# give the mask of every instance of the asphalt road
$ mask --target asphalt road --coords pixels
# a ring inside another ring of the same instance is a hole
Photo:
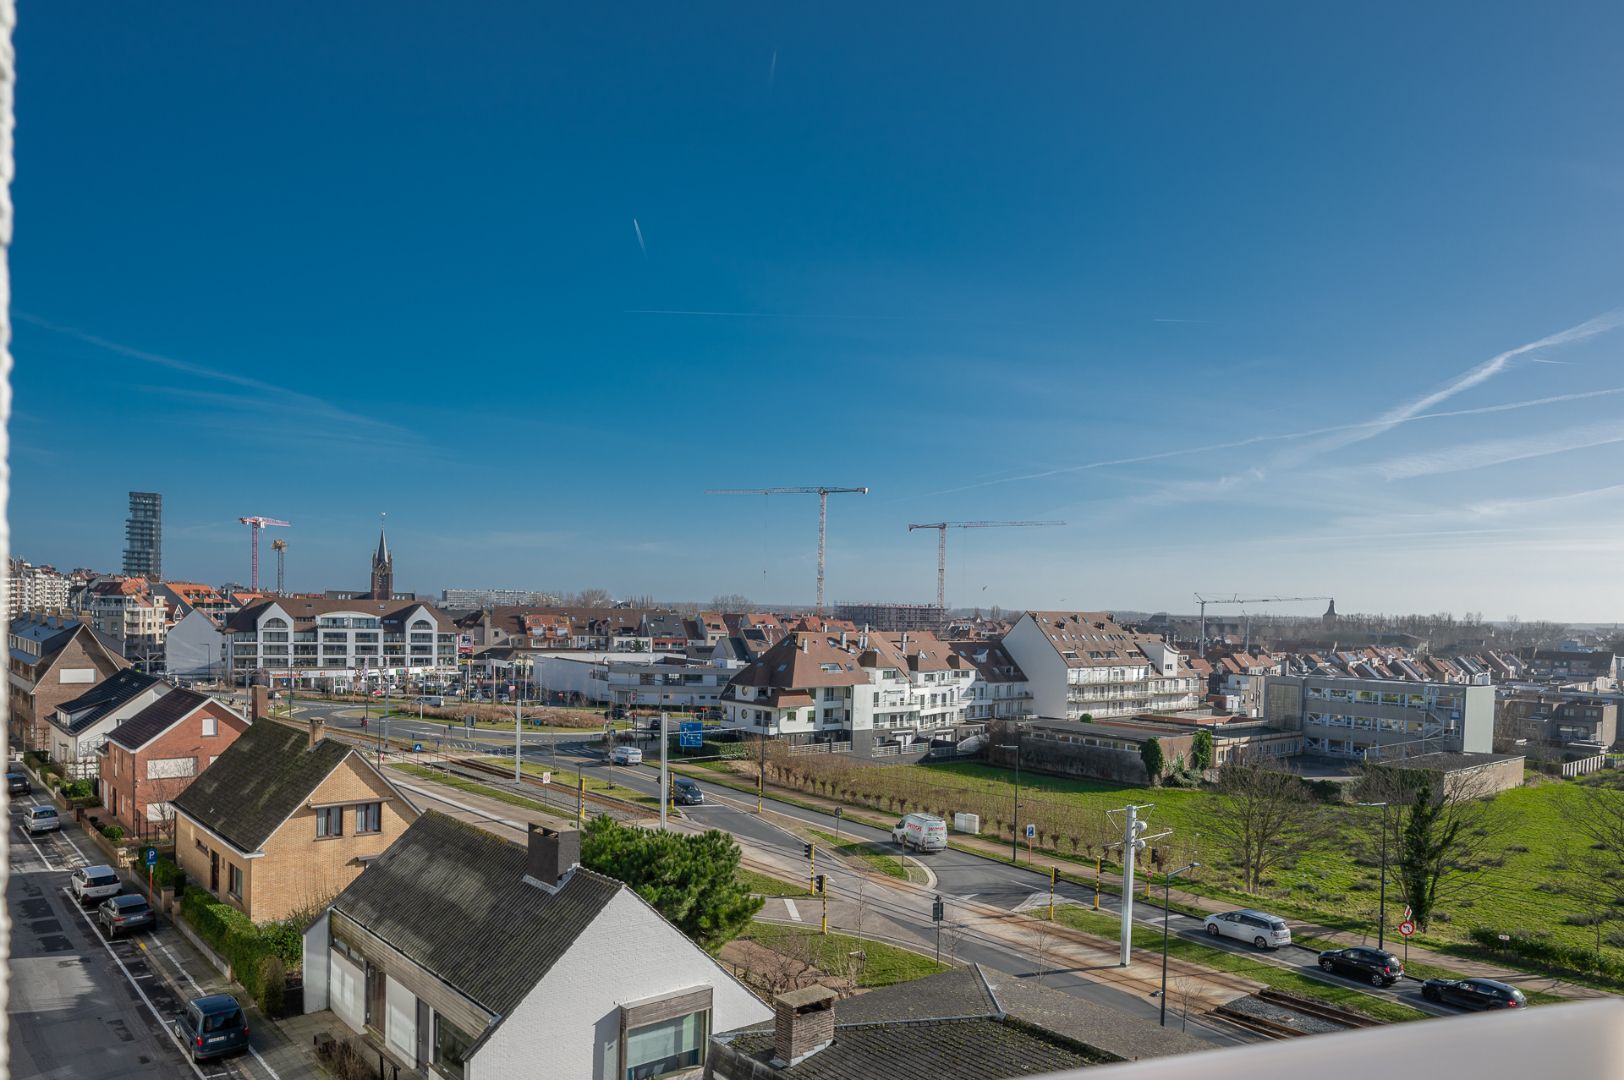
[[[10,962],[9,1041],[11,1076],[17,1080],[49,1076],[53,1080],[107,1080],[191,1077],[200,1080],[270,1080],[271,1073],[248,1057],[193,1066],[163,1024],[182,1007],[185,997],[171,988],[188,977],[176,951],[184,947],[171,927],[108,941],[95,920],[93,907],[80,907],[68,890],[72,869],[99,861],[100,854],[70,822],[60,832],[29,836],[20,825],[23,807],[42,801],[33,795],[9,799],[10,859],[5,901],[13,926]]]

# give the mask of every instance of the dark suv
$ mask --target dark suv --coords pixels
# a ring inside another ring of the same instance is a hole
[[[245,1051],[249,1046],[247,1018],[236,999],[232,995],[220,994],[193,999],[172,1022],[172,1030],[185,1047],[194,1061]]]
[[[153,910],[144,898],[136,894],[123,894],[106,899],[98,908],[98,918],[109,939],[137,929],[151,929],[155,923]]]
[[[20,770],[9,770],[6,775],[8,790],[9,794],[32,794],[31,782],[27,773]]]
[[[1359,947],[1322,951],[1318,958],[1319,966],[1326,971],[1361,979],[1379,986],[1390,986],[1403,977],[1403,965],[1397,956],[1380,950]]]
[[[698,784],[691,779],[684,777],[678,777],[672,780],[673,801],[677,804],[686,806],[695,805],[702,805],[705,801],[703,793]]]
[[[1519,989],[1499,981],[1477,978],[1459,980],[1447,979],[1429,979],[1422,985],[1423,996],[1429,1000],[1468,1009],[1515,1009],[1527,1007],[1526,997]]]

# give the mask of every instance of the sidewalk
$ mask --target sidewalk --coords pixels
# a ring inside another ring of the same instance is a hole
[[[1490,963],[1441,953],[1413,944],[1408,948],[1409,963],[1445,969],[1460,976],[1492,979],[1527,988],[1537,987],[1541,992],[1576,999],[1612,996],[1602,991],[1551,976],[1521,971]],[[769,798],[775,796],[828,812],[840,806],[848,820],[884,829],[886,825],[878,811],[770,783],[765,786]],[[1343,946],[1373,946],[1376,934],[1336,930],[1308,920],[1285,918],[1295,937],[1310,937]],[[1085,863],[1038,853],[1018,864],[1043,874],[1058,866],[1063,878],[1092,888],[1094,875]],[[1009,865],[1008,843],[956,832],[949,837],[953,847]],[[1169,894],[1173,903],[1209,913],[1234,910],[1237,903],[1174,889]],[[681,771],[696,778],[713,782],[726,775],[696,766],[673,768],[673,772]],[[1121,875],[1107,871],[1102,874],[1103,891],[1121,894]],[[1388,936],[1387,948],[1403,954],[1402,941],[1396,931]],[[1149,902],[1160,908],[1160,890]],[[728,783],[737,782],[735,777],[727,776]]]

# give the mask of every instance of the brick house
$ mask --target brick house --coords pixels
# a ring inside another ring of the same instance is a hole
[[[130,666],[128,661],[101,641],[85,623],[58,615],[28,614],[12,620],[8,628],[9,734],[29,750],[44,747],[48,734],[45,724],[59,706],[75,698],[117,672]]]
[[[241,910],[256,923],[276,920],[325,904],[346,887],[419,816],[420,810],[355,747],[325,737],[321,721],[311,721],[308,731],[266,718],[250,725],[172,801],[177,860],[191,882]]]
[[[172,688],[160,679],[128,667],[114,674],[79,696],[61,704],[46,719],[44,747],[71,779],[89,779],[98,776],[100,747],[113,729],[169,692]]]
[[[168,804],[225,751],[249,725],[247,719],[215,699],[187,690],[176,688],[111,730],[101,748],[100,795],[109,819],[131,833],[167,832],[174,816]]]

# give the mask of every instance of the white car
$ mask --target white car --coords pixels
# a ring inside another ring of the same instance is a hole
[[[1208,934],[1215,937],[1228,937],[1249,942],[1260,948],[1273,949],[1292,944],[1291,931],[1283,919],[1250,908],[1235,911],[1211,915],[1204,920],[1204,926]]]
[[[643,754],[640,748],[628,745],[617,746],[611,751],[610,758],[614,764],[625,765],[640,765],[643,760]]]
[[[70,883],[71,892],[80,903],[97,901],[119,895],[123,887],[114,868],[106,865],[96,865],[76,869],[71,876]]]
[[[61,826],[60,819],[55,808],[47,805],[30,806],[25,813],[26,831],[32,834],[36,834],[60,830]]]

